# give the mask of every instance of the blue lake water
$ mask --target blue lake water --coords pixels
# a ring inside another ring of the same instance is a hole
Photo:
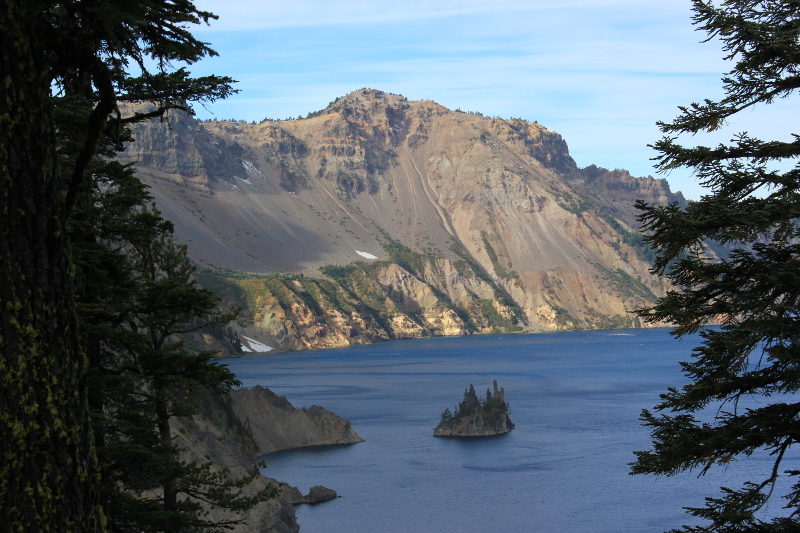
[[[637,420],[642,409],[653,407],[667,388],[685,383],[678,362],[689,359],[697,338],[674,340],[666,330],[617,330],[408,340],[352,348],[288,353],[226,361],[247,388],[260,384],[287,398],[297,408],[319,404],[352,421],[353,427],[367,442],[344,447],[290,451],[267,456],[267,474],[306,491],[317,483],[336,490],[342,498],[323,504],[296,508],[302,533],[373,532],[490,532],[585,533],[658,532],[692,522],[682,506],[702,506],[704,496],[715,495],[720,485],[737,486],[751,471],[766,468],[758,457],[699,478],[694,472],[668,478],[628,475],[628,464],[634,460],[633,450],[649,449],[648,431]],[[481,396],[496,378],[504,388],[516,428],[505,436],[474,440],[433,438],[432,433],[444,408],[453,408],[471,382]]]

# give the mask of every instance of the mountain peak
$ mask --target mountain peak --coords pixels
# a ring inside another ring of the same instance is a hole
[[[177,237],[200,264],[259,273],[301,272],[309,276],[355,276],[347,285],[367,298],[362,305],[345,293],[337,294],[342,319],[354,320],[347,333],[316,337],[304,347],[334,346],[377,339],[478,331],[542,330],[635,324],[627,311],[646,305],[664,288],[649,273],[647,250],[641,244],[633,201],[638,198],[663,205],[677,199],[663,182],[599,168],[577,169],[561,136],[533,122],[450,110],[430,100],[416,100],[366,87],[340,97],[308,119],[264,122],[256,124],[222,121],[198,123],[188,116],[168,124],[141,124],[134,129],[135,141],[122,160],[134,161],[162,211],[175,223]],[[285,317],[317,289],[287,281],[279,295],[261,298],[248,327],[272,328],[278,347],[324,326],[316,319],[281,334]],[[367,324],[378,320],[381,333]]]
[[[392,104],[409,101],[408,99],[402,95],[392,93],[388,93],[380,90],[369,88],[365,88],[349,93],[343,97],[351,100],[349,101],[356,102],[360,101],[365,102],[383,102],[388,104]]]
[[[367,88],[361,89],[336,98],[332,101],[323,109],[309,113],[305,118],[310,118],[337,113],[348,115],[352,109],[358,109],[367,110],[385,107],[397,107],[409,102],[407,98],[401,95],[390,93],[375,89]]]
[[[347,107],[356,107],[367,108],[376,106],[396,106],[409,101],[407,98],[401,95],[390,93],[375,89],[368,88],[364,88],[359,90],[351,92],[334,100],[324,109],[319,113],[324,114],[338,112]]]

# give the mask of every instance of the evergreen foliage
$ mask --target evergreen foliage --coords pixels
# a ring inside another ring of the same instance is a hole
[[[216,312],[217,297],[195,286],[185,249],[171,241],[172,226],[151,206],[146,190],[129,168],[110,159],[130,139],[125,124],[162,116],[172,108],[191,112],[191,102],[216,100],[231,93],[230,78],[214,76],[195,78],[172,64],[189,64],[216,52],[190,34],[187,27],[216,18],[188,1],[159,0],[142,2],[8,0],[0,6],[0,59],[4,81],[0,86],[0,270],[4,282],[0,286],[0,453],[0,521],[5,531],[177,531],[220,528],[231,524],[206,521],[199,502],[240,510],[270,495],[241,496],[236,489],[249,479],[231,481],[208,465],[182,463],[171,439],[169,421],[172,416],[197,412],[195,397],[202,387],[223,392],[237,382],[227,369],[212,362],[210,352],[191,353],[177,336],[206,325],[223,326],[233,315]],[[120,102],[145,103],[124,117],[117,106]]]
[[[658,124],[665,135],[655,146],[659,153],[657,166],[662,172],[681,167],[692,168],[709,193],[681,210],[677,204],[662,207],[637,202],[649,244],[657,251],[653,272],[669,279],[675,287],[653,307],[637,311],[648,323],[672,322],[676,337],[700,331],[703,343],[693,351],[693,360],[681,364],[690,383],[663,394],[656,414],[644,410],[642,420],[651,430],[653,450],[638,452],[631,472],[669,476],[696,469],[702,474],[759,452],[767,452],[772,462],[762,475],[736,488],[722,487],[721,494],[707,498],[705,507],[688,509],[692,515],[704,521],[700,526],[685,526],[683,531],[800,531],[800,469],[787,462],[800,438],[797,425],[800,418],[800,321],[797,314],[800,301],[800,167],[787,165],[800,156],[800,137],[765,142],[742,132],[718,147],[682,147],[676,136],[715,131],[739,112],[789,96],[800,87],[800,3],[794,0],[724,0],[718,7],[709,2],[694,0],[694,23],[712,39],[719,39],[735,67],[723,80],[726,95],[719,102],[708,100],[685,107],[673,122]],[[716,258],[707,253],[707,241],[716,241],[733,249],[727,257]],[[764,507],[771,497],[783,496],[783,506]],[[720,328],[705,327],[721,320]]]
[[[195,285],[195,269],[186,255],[186,248],[172,241],[172,224],[161,217],[144,185],[136,178],[133,168],[113,160],[119,141],[106,136],[87,170],[90,194],[82,196],[66,227],[75,271],[75,296],[83,349],[88,359],[88,384],[89,404],[101,474],[101,501],[107,513],[107,525],[110,531],[166,531],[217,530],[238,522],[234,519],[216,522],[204,518],[205,506],[242,510],[274,495],[270,489],[245,497],[240,490],[258,475],[257,470],[239,480],[232,480],[208,463],[192,463],[180,460],[180,451],[173,443],[171,417],[197,415],[199,394],[225,393],[239,383],[228,369],[212,361],[213,351],[191,352],[180,338],[204,328],[222,330],[237,312],[217,312],[218,296]],[[58,130],[66,135],[58,154],[67,165],[74,156],[71,142],[80,137],[80,104],[62,101],[56,114]],[[230,330],[226,331],[233,345],[237,339]]]
[[[504,392],[498,391],[496,379],[494,385],[494,396],[489,388],[486,392],[486,397],[484,401],[478,397],[473,385],[465,389],[463,399],[455,408],[452,413],[448,407],[441,415],[440,426],[452,423],[457,423],[462,420],[474,418],[476,414],[480,415],[486,426],[494,428],[507,427],[513,429],[514,425],[509,418],[510,412],[510,405],[505,401]]]
[[[441,416],[440,424],[445,423],[450,421],[453,417],[452,413],[449,408],[446,408],[443,412]]]
[[[107,248],[106,254],[121,254],[115,276],[103,276],[105,270],[91,262],[79,261],[79,272],[112,293],[118,285],[128,289],[118,291],[112,305],[105,299],[85,298],[92,312],[86,317],[82,305],[79,315],[85,326],[90,378],[89,389],[98,455],[102,469],[109,524],[111,531],[154,531],[215,530],[238,521],[211,522],[203,518],[203,504],[235,510],[244,509],[271,496],[271,490],[245,498],[239,490],[257,476],[257,471],[239,480],[228,480],[225,472],[215,471],[210,463],[189,463],[180,459],[179,449],[174,445],[170,419],[174,416],[189,416],[199,413],[198,397],[200,393],[224,393],[239,383],[227,368],[212,361],[214,353],[209,351],[195,353],[186,349],[180,336],[209,326],[220,328],[232,319],[236,313],[215,313],[218,299],[213,293],[196,286],[185,248],[172,243],[170,225],[144,204],[133,216],[148,212],[162,232],[143,242],[126,243],[123,249]],[[106,279],[114,280],[112,286],[104,283]]]
[[[318,269],[322,274],[332,279],[337,280],[342,280],[357,269],[354,265],[324,265]]]

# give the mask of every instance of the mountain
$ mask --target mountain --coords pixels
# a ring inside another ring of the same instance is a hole
[[[246,308],[234,332],[279,349],[343,346],[386,339],[479,332],[638,326],[638,321],[627,312],[650,302],[666,288],[648,272],[650,256],[638,233],[633,203],[638,198],[663,204],[684,199],[671,192],[665,180],[631,177],[628,171],[576,166],[562,137],[538,124],[518,119],[506,120],[450,110],[430,100],[414,101],[370,88],[335,99],[327,108],[302,119],[251,124],[233,121],[197,121],[185,115],[174,115],[166,122],[137,125],[123,161],[134,162],[165,216],[175,223],[176,235],[204,270],[201,282],[221,292],[228,301]]]

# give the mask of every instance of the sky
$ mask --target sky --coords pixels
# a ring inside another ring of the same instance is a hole
[[[627,169],[635,176],[666,177],[673,191],[681,190],[687,198],[698,199],[705,192],[688,169],[677,169],[666,175],[656,174],[652,159],[657,153],[647,146],[662,137],[655,122],[675,119],[679,106],[723,96],[721,77],[732,68],[717,41],[701,43],[705,36],[691,25],[691,0],[446,0],[428,1],[294,0],[281,2],[258,0],[196,0],[196,5],[220,16],[208,26],[194,26],[194,34],[220,53],[189,67],[194,75],[219,74],[236,78],[239,94],[196,110],[199,118],[258,120],[295,117],[324,108],[335,98],[365,87],[400,94],[412,100],[431,99],[451,109],[480,112],[485,115],[533,120],[563,136],[577,165]],[[738,115],[723,132],[684,139],[687,144],[715,145],[744,130],[766,139],[787,139],[800,113],[800,106],[787,100]]]

